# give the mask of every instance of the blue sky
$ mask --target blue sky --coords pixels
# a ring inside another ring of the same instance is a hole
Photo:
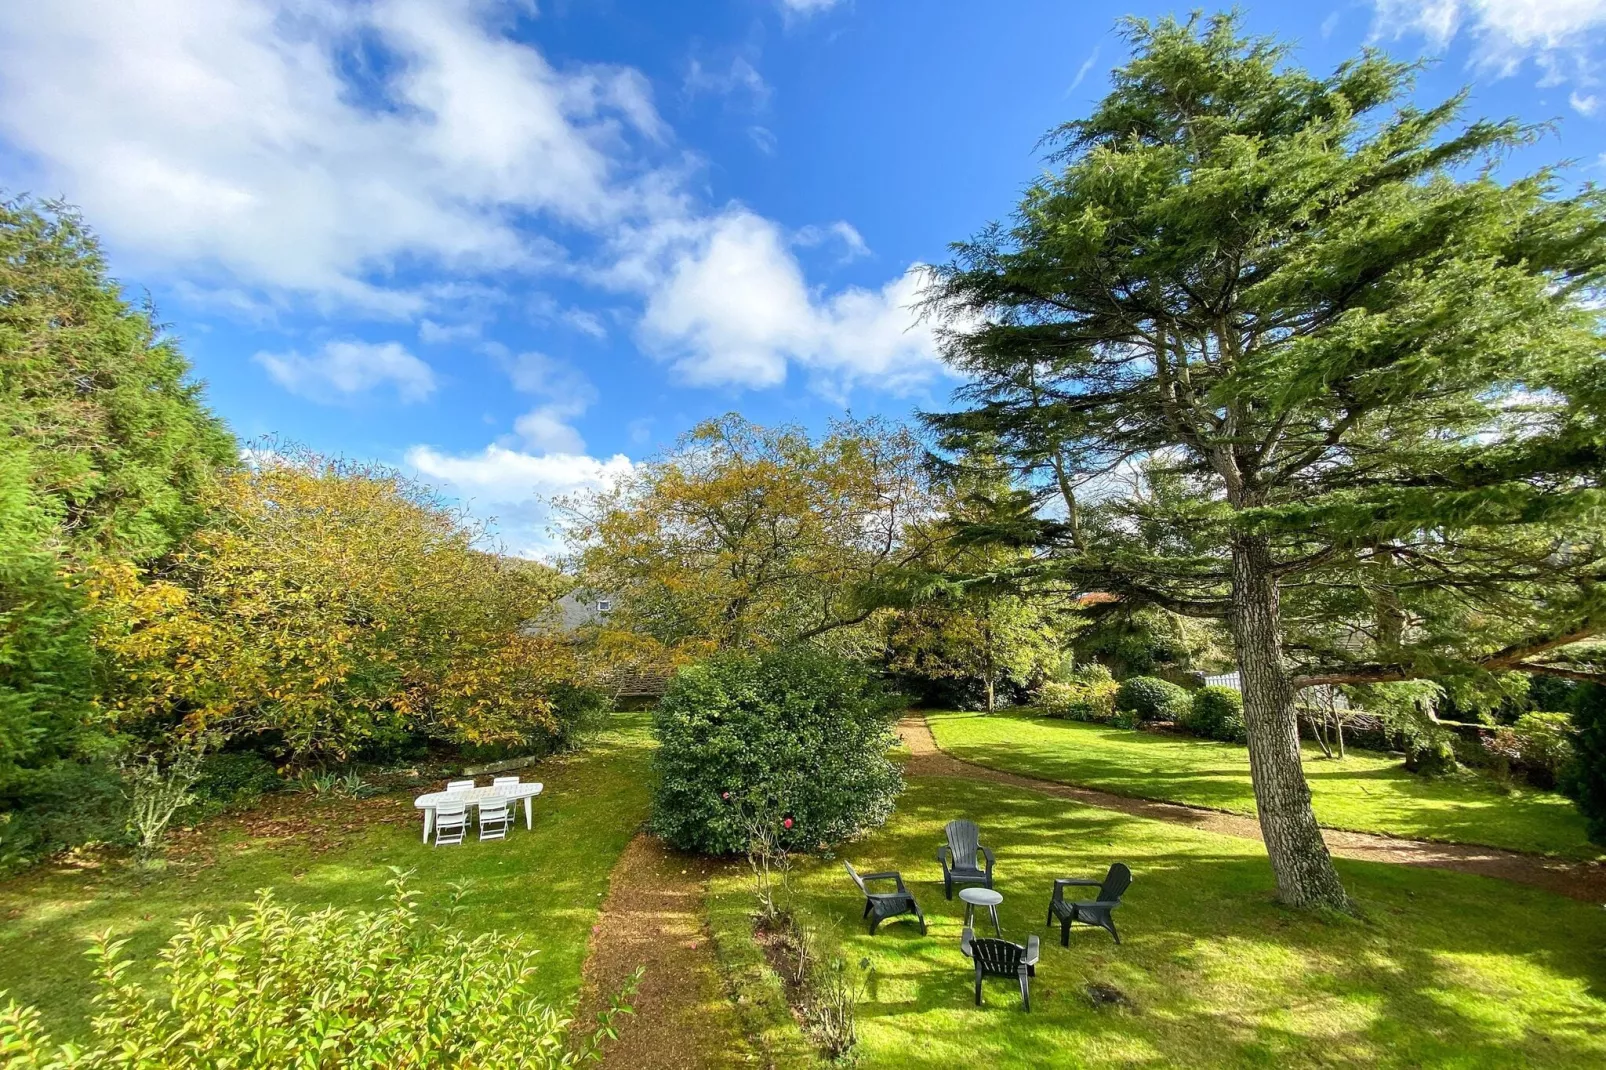
[[[831,0],[708,0],[704,3],[450,0],[315,3],[310,0],[0,0],[0,189],[69,199],[103,236],[115,274],[134,292],[148,291],[208,385],[210,401],[244,438],[275,434],[321,450],[402,465],[499,521],[508,548],[534,554],[547,548],[545,497],[610,478],[701,419],[735,409],[761,422],[796,421],[815,429],[844,409],[897,416],[943,404],[953,386],[909,308],[921,266],[1010,207],[1043,164],[1034,146],[1047,129],[1088,109],[1125,53],[1113,27],[1124,12],[1154,17],[1180,9],[1157,4]],[[1606,116],[1606,0],[1362,0],[1331,4],[1243,3],[1247,27],[1297,41],[1299,63],[1323,71],[1369,42],[1432,62],[1419,91],[1431,101],[1470,84],[1473,113],[1557,121],[1557,132],[1507,166],[1573,159],[1570,181],[1598,177]]]

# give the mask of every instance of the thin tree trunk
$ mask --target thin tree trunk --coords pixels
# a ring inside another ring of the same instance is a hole
[[[1343,719],[1335,714],[1335,729],[1338,748],[1338,755],[1341,760],[1346,757],[1345,745],[1343,731]]]
[[[1280,641],[1280,598],[1265,540],[1243,535],[1233,542],[1232,628],[1242,688],[1253,784],[1261,829],[1282,902],[1293,906],[1347,909],[1347,899],[1313,813],[1309,788],[1302,769],[1292,683],[1282,660]]]
[[[988,675],[986,679],[986,710],[989,714],[995,712],[995,684],[992,676]]]

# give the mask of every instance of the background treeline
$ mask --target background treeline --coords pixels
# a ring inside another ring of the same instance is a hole
[[[198,792],[212,805],[259,790],[282,772],[359,758],[392,759],[441,745],[489,756],[562,746],[597,702],[577,685],[582,674],[572,648],[540,625],[566,584],[554,569],[478,551],[479,529],[427,490],[382,467],[350,464],[285,447],[245,450],[207,406],[175,341],[109,279],[97,243],[76,215],[60,206],[14,201],[0,205],[0,868],[10,868],[66,846],[125,837],[129,771],[200,755]]]

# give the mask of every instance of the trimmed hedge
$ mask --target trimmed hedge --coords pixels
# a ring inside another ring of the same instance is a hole
[[[1132,713],[1140,720],[1184,720],[1191,705],[1191,696],[1187,690],[1177,685],[1155,677],[1133,676],[1122,682],[1115,696],[1115,705],[1118,710]]]
[[[1047,681],[1041,685],[1035,698],[1034,705],[1046,716],[1086,722],[1107,722],[1115,713],[1115,696],[1119,687],[1103,666],[1094,665],[1075,669],[1065,679]]]
[[[1243,701],[1241,693],[1235,689],[1211,685],[1193,693],[1190,712],[1182,724],[1189,731],[1202,737],[1224,741],[1242,743],[1247,739],[1243,716]]]
[[[795,648],[757,656],[731,652],[680,670],[658,706],[654,721],[661,745],[654,760],[659,777],[654,797],[652,829],[676,848],[727,856],[747,849],[754,816],[775,824],[783,845],[799,850],[827,847],[886,820],[902,787],[901,771],[886,755],[895,740],[890,726],[895,712],[858,666],[811,648]]]

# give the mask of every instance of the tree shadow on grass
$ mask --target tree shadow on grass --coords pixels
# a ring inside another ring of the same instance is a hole
[[[1274,884],[1260,844],[1122,815],[998,784],[914,777],[889,825],[843,852],[858,865],[900,869],[927,913],[932,932],[846,936],[846,949],[872,958],[876,979],[860,1015],[868,1066],[944,1066],[956,1058],[998,1066],[1105,1064],[1224,1065],[1330,1062],[1381,1065],[1599,1065],[1606,1059],[1605,914],[1539,891],[1461,874],[1369,863],[1341,862],[1341,872],[1361,909],[1361,917],[1328,919],[1282,908],[1273,901]],[[989,984],[984,1008],[972,1006],[972,969],[957,949],[963,904],[944,900],[934,853],[947,819],[970,815],[998,855],[997,878],[1005,936],[1021,941],[1035,932],[1043,941],[1031,1015],[1022,1014],[1008,984]],[[1098,877],[1116,859],[1131,865],[1137,877],[1117,917],[1125,942],[1119,948],[1100,930],[1077,928],[1067,950],[1043,920],[1053,876]],[[836,868],[807,865],[799,872],[800,904],[811,917],[840,917],[854,906],[851,887]],[[1095,1008],[1085,991],[1094,982],[1118,988],[1138,1009]]]

